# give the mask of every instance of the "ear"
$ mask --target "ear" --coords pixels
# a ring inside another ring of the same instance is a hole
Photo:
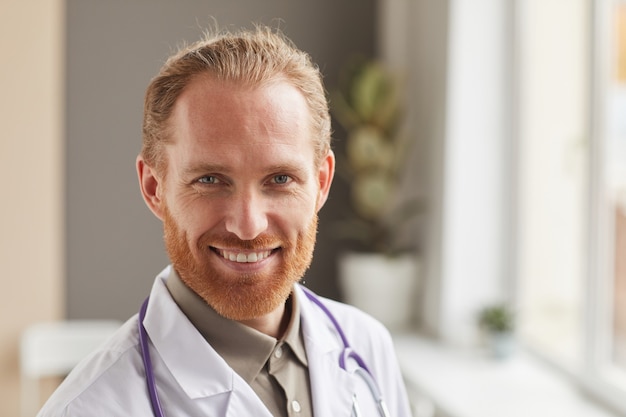
[[[321,162],[319,169],[318,175],[319,187],[316,210],[319,211],[327,200],[331,186],[334,175],[335,169],[335,157],[333,151],[329,150],[328,154],[326,156]]]
[[[158,219],[163,220],[163,215],[164,203],[162,195],[163,187],[162,181],[154,169],[147,164],[141,155],[139,155],[136,160],[136,166],[141,192],[144,200],[149,208]]]

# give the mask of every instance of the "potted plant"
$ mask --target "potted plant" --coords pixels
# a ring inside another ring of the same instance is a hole
[[[402,130],[404,109],[399,78],[377,61],[358,60],[347,67],[341,79],[340,89],[331,96],[331,108],[336,119],[346,130],[347,136],[343,152],[337,155],[337,174],[349,184],[351,205],[344,219],[337,227],[337,237],[351,240],[359,251],[392,254],[404,252],[411,248],[399,239],[408,221],[423,209],[421,201],[416,198],[401,199],[398,193],[414,138]]]
[[[513,312],[505,303],[500,303],[486,306],[480,310],[478,317],[478,323],[480,328],[484,331],[490,353],[497,358],[506,358],[512,353],[513,345],[513,334],[515,321]]]
[[[331,97],[331,108],[336,119],[348,133],[342,152],[337,152],[337,173],[349,187],[350,204],[343,218],[334,229],[337,238],[351,241],[351,251],[342,255],[339,262],[339,272],[340,282],[346,301],[371,313],[390,328],[406,327],[414,303],[418,277],[415,249],[411,239],[405,241],[407,225],[422,209],[421,201],[416,198],[405,198],[399,193],[413,138],[403,130],[403,105],[401,84],[398,78],[377,61],[361,60],[353,63],[347,67],[340,82],[340,88]]]

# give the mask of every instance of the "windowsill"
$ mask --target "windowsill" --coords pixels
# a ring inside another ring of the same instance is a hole
[[[584,396],[564,378],[549,370],[535,359],[521,351],[517,351],[507,360],[498,360],[491,358],[481,350],[454,348],[415,334],[395,334],[394,339],[399,360],[410,392],[417,408],[425,399],[433,404],[437,412],[436,416],[455,417],[544,417],[564,416],[573,417],[616,417]]]

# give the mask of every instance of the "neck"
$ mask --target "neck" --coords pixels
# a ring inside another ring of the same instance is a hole
[[[291,303],[291,297],[289,297],[286,302],[282,304],[276,309],[266,315],[248,320],[242,320],[241,323],[267,335],[271,336],[277,339],[281,339],[285,332],[290,321],[292,312]]]

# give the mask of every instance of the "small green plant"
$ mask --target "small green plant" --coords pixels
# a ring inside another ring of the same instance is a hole
[[[511,332],[514,328],[514,315],[511,309],[505,304],[490,305],[482,309],[479,314],[478,320],[480,327],[489,332],[494,333],[504,333]]]

